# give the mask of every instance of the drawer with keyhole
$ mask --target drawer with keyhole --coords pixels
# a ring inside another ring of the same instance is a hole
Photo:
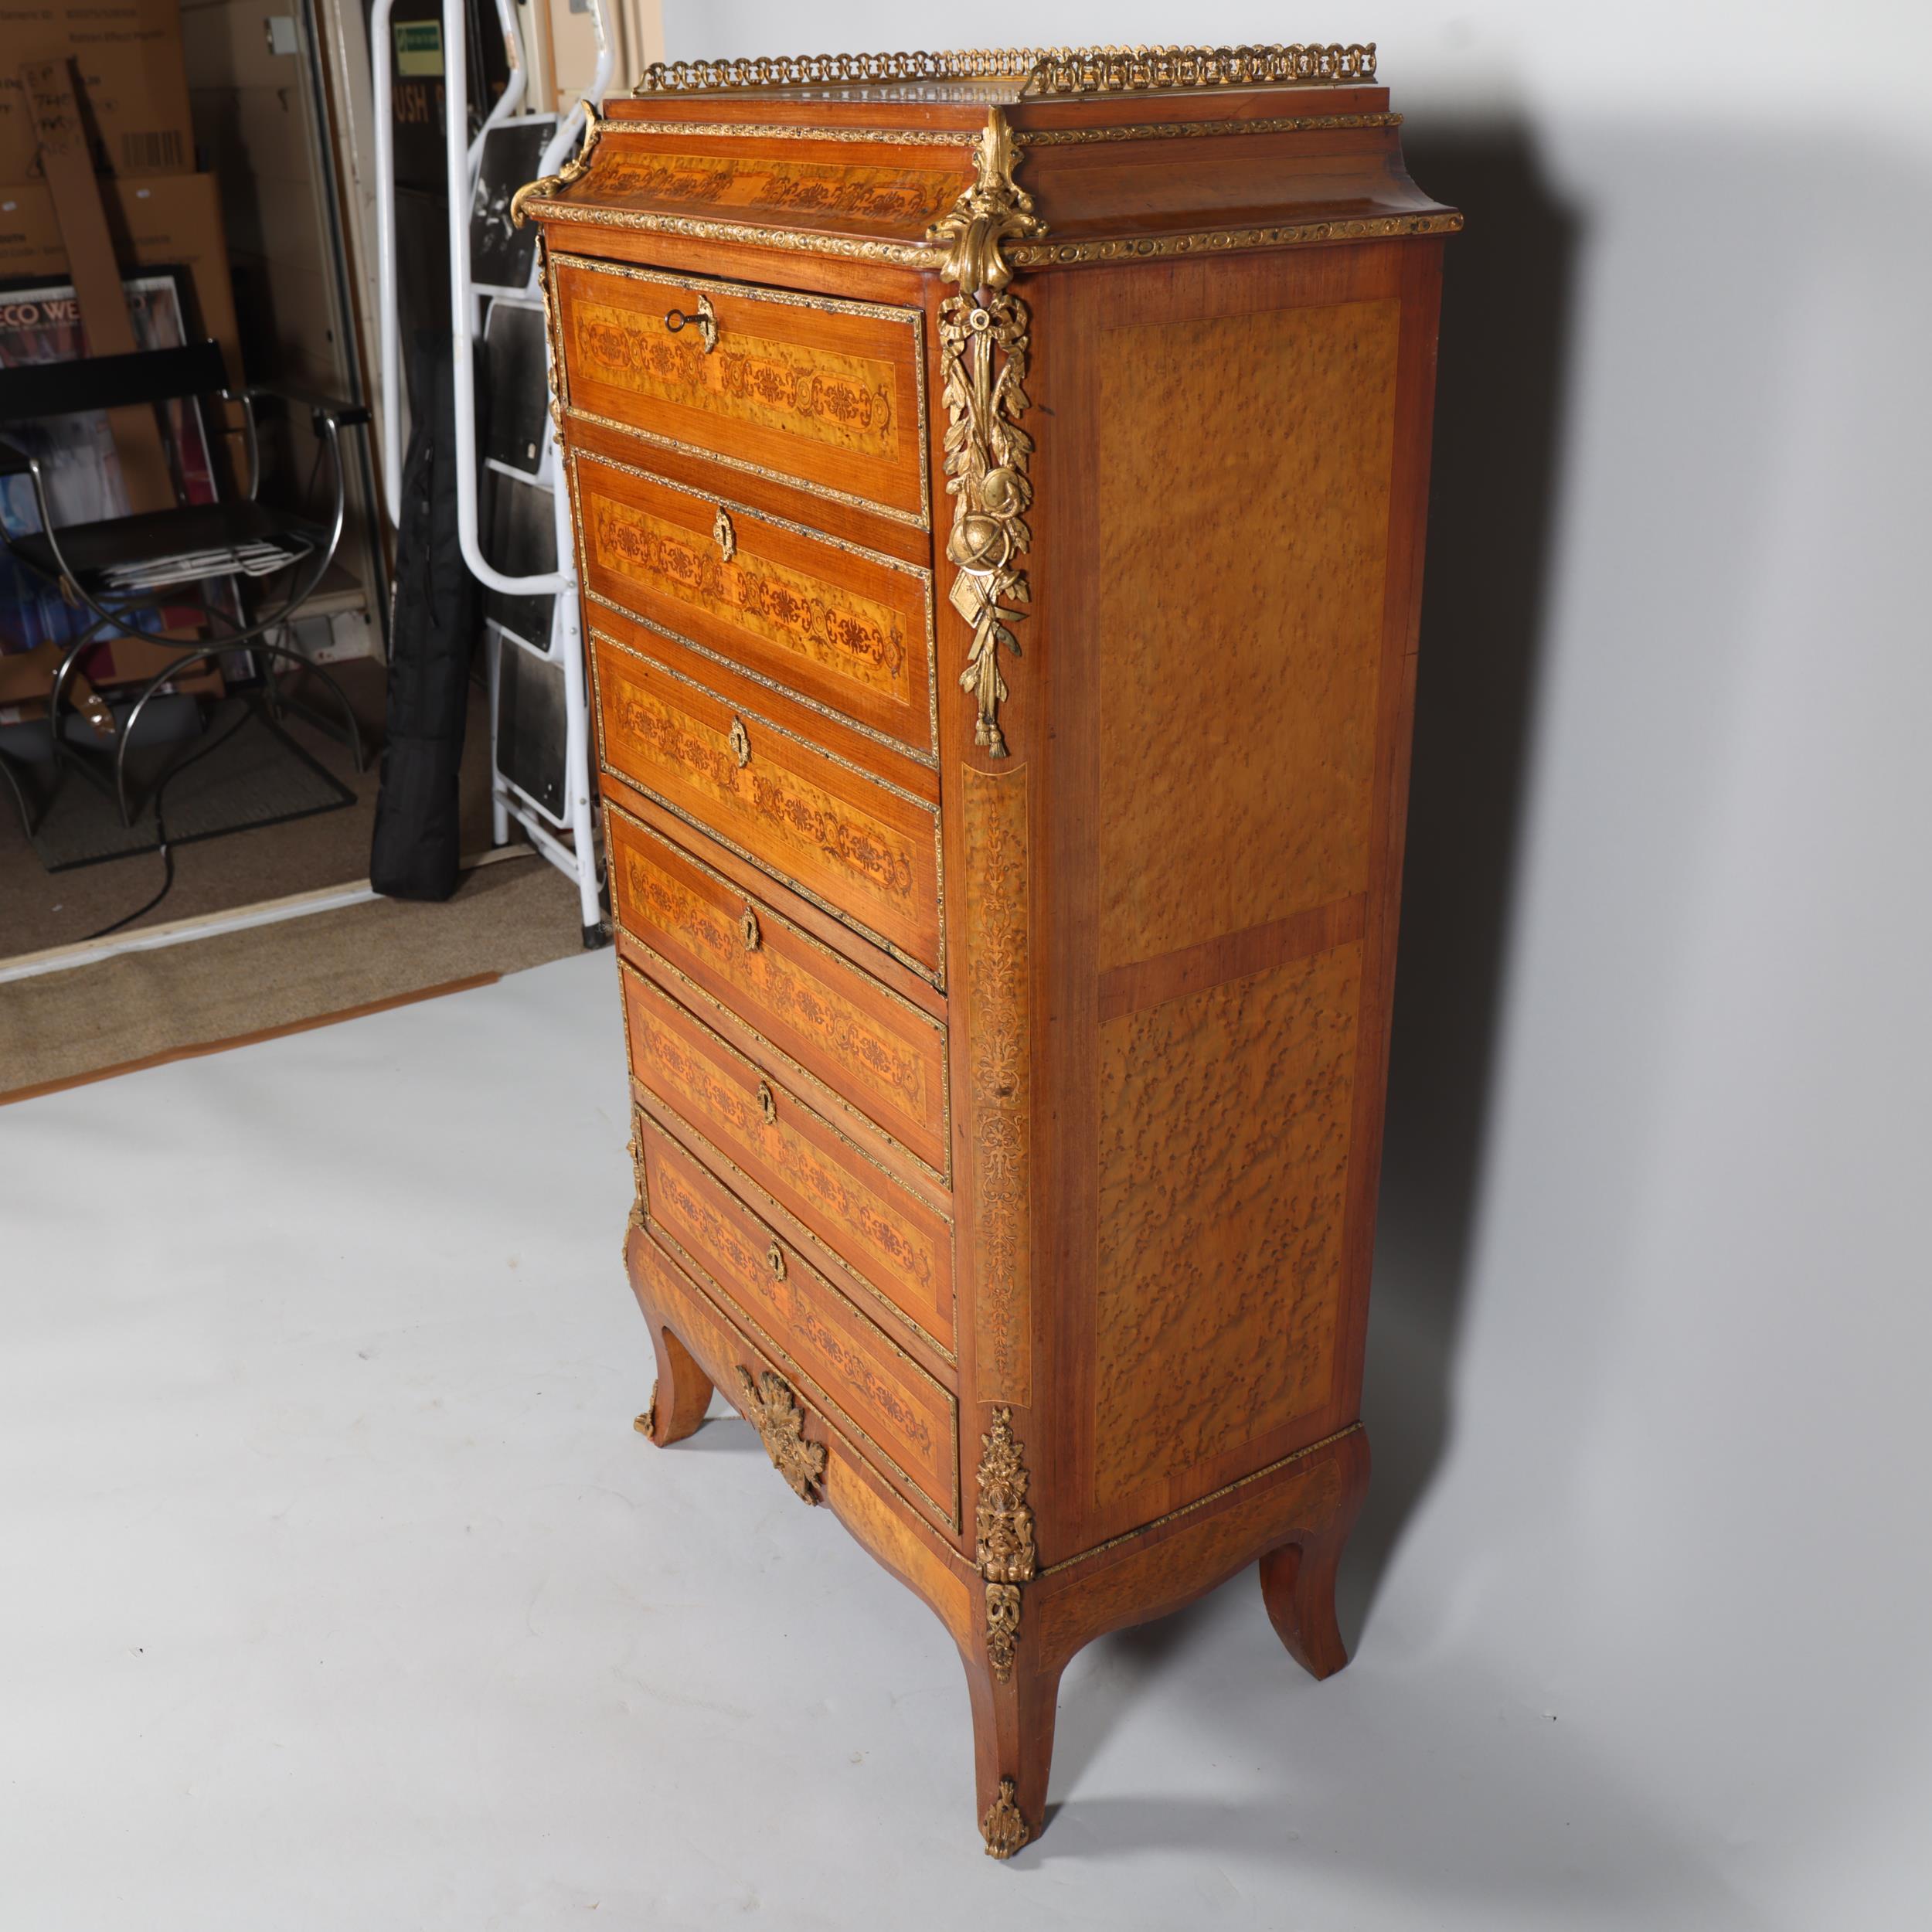
[[[935,982],[940,978],[943,957],[938,814],[932,804],[748,707],[735,707],[706,686],[599,631],[593,614],[592,641],[598,732],[603,766],[851,924]]]
[[[889,1170],[792,1091],[689,1012],[628,960],[620,966],[632,1075],[643,1099],[714,1151],[715,1162],[741,1175],[811,1232],[874,1298],[946,1355],[953,1349],[955,1323],[951,1225],[935,1196]]]
[[[638,1128],[647,1226],[723,1304],[732,1318],[760,1338],[811,1406],[835,1411],[878,1467],[952,1527],[957,1518],[956,1404],[947,1389],[648,1114],[639,1114]]]
[[[644,442],[696,451],[747,472],[774,478],[830,500],[864,505],[924,528],[930,519],[922,344],[923,318],[917,311],[666,273],[559,253],[550,265],[560,320],[566,406],[594,420],[619,424]]]
[[[724,498],[689,489],[606,455],[583,452],[574,461],[576,500],[587,595],[621,611],[698,660],[718,663],[781,690],[866,735],[928,761],[937,755],[934,623],[930,571]]]
[[[605,815],[614,905],[619,926],[861,1116],[944,1179],[949,1169],[946,1025],[826,947],[763,900],[754,900],[708,866],[614,804]]]

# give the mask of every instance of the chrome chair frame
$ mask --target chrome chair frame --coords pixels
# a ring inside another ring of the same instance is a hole
[[[287,568],[298,573],[298,584],[270,614],[241,625],[199,597],[175,595],[166,600],[192,605],[225,634],[197,642],[165,636],[134,621],[132,614],[155,606],[165,583],[129,592],[118,607],[94,595],[61,546],[41,459],[0,435],[0,473],[29,474],[42,531],[56,571],[50,574],[15,549],[17,560],[56,583],[68,600],[83,605],[94,619],[65,651],[49,689],[48,722],[56,791],[68,752],[61,724],[63,702],[79,660],[107,631],[154,644],[179,654],[142,684],[127,716],[117,730],[112,793],[124,825],[129,825],[166,779],[172,762],[138,803],[130,804],[126,761],[141,717],[161,687],[190,668],[243,647],[298,665],[323,680],[342,716],[355,770],[365,769],[361,734],[352,709],[336,679],[287,643],[270,641],[268,634],[287,627],[315,593],[339,548],[346,520],[346,477],[340,434],[345,427],[367,427],[370,410],[273,384],[205,389],[194,383],[167,394],[150,381],[140,400],[151,402],[193,400],[208,393],[240,407],[248,473],[243,500],[256,502],[261,480],[257,400],[272,399],[309,410],[311,427],[328,451],[333,495],[326,542],[315,548],[305,579],[299,579],[304,558],[294,556]],[[117,374],[140,388],[141,377],[131,366],[145,362],[192,374],[219,368],[219,351],[212,342],[182,350],[148,351],[95,360],[105,376],[111,393]],[[272,663],[264,665],[271,729],[279,704]],[[242,573],[203,572],[183,583],[204,583],[212,574],[235,580]],[[27,818],[22,788],[9,769],[8,778]],[[83,373],[84,364],[58,366],[63,372]],[[72,402],[46,414],[73,413]]]

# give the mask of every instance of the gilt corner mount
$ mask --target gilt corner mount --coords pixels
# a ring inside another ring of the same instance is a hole
[[[529,202],[545,199],[581,179],[590,166],[595,150],[609,123],[587,98],[581,104],[585,119],[583,140],[577,154],[564,162],[556,173],[539,178],[519,188],[512,197],[509,212],[512,226],[522,227],[526,219]]]

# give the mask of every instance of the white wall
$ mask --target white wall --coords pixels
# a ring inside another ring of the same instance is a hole
[[[1451,246],[1392,1121],[1368,1406],[1379,1476],[1349,1577],[1369,1641],[1463,1658],[1486,1646],[1521,1695],[1580,1732],[1602,1778],[1717,1887],[1748,1894],[1752,1924],[1922,1927],[1932,1878],[1927,1380],[1932,1353],[1927,1209],[1932,624],[1927,621],[1932,424],[1932,9],[1414,2],[1308,12],[1053,1],[990,16],[897,5],[668,2],[671,57],[850,48],[1374,36],[1418,181],[1468,214]]]

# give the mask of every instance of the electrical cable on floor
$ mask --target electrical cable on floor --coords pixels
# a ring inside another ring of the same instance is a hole
[[[246,708],[233,726],[172,768],[158,783],[152,801],[155,810],[158,850],[164,864],[164,879],[159,889],[147,903],[120,919],[85,937],[79,944],[86,944],[114,934],[150,913],[165,899],[175,881],[173,852],[166,837],[163,815],[163,794],[168,783],[181,771],[226,741],[253,713]],[[305,505],[311,496],[319,477],[325,447],[318,440],[302,498]],[[293,642],[293,626],[286,624],[283,628],[285,636]]]
[[[78,944],[87,944],[117,933],[158,906],[164,900],[172,889],[175,878],[172,849],[163,838],[157,848],[164,862],[164,877],[162,884],[153,896],[135,910],[84,937]]]
[[[85,937],[79,944],[90,944],[117,933],[143,917],[163,902],[173,886],[175,876],[174,855],[165,832],[163,796],[168,784],[182,771],[224,743],[253,715],[252,708],[245,703],[236,720],[220,733],[171,767],[157,784],[152,800],[155,816],[158,850],[164,864],[164,879],[159,889],[148,901],[127,915]]]

